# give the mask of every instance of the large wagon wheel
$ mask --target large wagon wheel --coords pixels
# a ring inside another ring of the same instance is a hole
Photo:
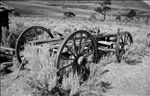
[[[91,62],[95,62],[96,60],[97,53],[97,49],[95,40],[91,34],[86,31],[82,30],[80,30],[71,34],[65,39],[60,47],[60,48],[57,54],[57,59],[56,61],[57,67],[59,70],[57,75],[61,77],[68,76],[70,72],[76,73],[79,77],[80,79],[80,83],[88,79],[89,75],[90,75],[90,71],[89,67],[91,63]]]
[[[16,56],[20,64],[22,62],[24,55],[22,53],[23,49],[24,51],[25,44],[28,44],[29,42],[30,41],[43,39],[42,40],[44,39],[53,38],[53,36],[49,30],[41,26],[33,26],[27,29],[19,35],[18,40],[17,40],[15,48],[16,48]]]
[[[133,43],[133,39],[131,34],[129,32],[125,31],[125,32],[120,33],[117,38],[116,47],[116,54],[117,60],[120,64],[122,57],[128,49],[131,44]]]

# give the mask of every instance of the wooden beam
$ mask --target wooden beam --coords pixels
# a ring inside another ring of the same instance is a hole
[[[30,41],[29,43],[33,44],[37,44],[50,43],[54,44],[57,43],[61,42],[64,38],[50,38],[52,39],[44,40],[38,40]]]
[[[99,44],[107,45],[110,46],[114,44],[114,42],[101,41],[98,41]]]
[[[109,37],[116,37],[118,35],[115,33],[114,34],[110,34],[98,35],[97,36],[95,35],[92,36],[96,39],[99,39]]]
[[[1,46],[0,49],[1,50],[6,50],[11,51],[15,51],[15,49],[14,48],[6,47]]]
[[[115,52],[115,49],[113,49],[103,48],[99,47],[98,50],[105,51],[110,51]]]

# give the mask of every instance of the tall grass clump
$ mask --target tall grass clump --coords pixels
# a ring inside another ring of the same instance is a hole
[[[134,37],[133,35],[134,43],[130,46],[129,51],[128,49],[124,57],[126,58],[124,58],[126,63],[131,64],[135,64],[142,63],[143,59],[147,56],[150,56],[150,46],[149,48],[150,42],[150,37],[149,33],[150,32],[146,33],[148,31],[145,31],[142,30],[138,31]]]
[[[84,82],[83,83],[79,88],[78,91],[79,89],[78,93],[80,93],[80,96],[104,96],[104,93],[108,91],[107,90],[111,88],[111,83],[103,80],[103,78],[102,80],[104,74],[108,72],[109,71],[105,69],[103,65],[97,64],[92,63],[90,66],[90,75],[88,80]]]
[[[54,62],[56,56],[52,56],[50,57],[49,49],[49,45],[46,45],[46,44],[42,46],[37,46],[27,45],[24,52],[23,53],[25,57],[25,58],[28,62],[28,64],[24,67],[28,69],[29,69],[30,72],[27,77],[28,77],[27,83],[28,87],[28,91],[33,95],[31,96],[73,96],[78,93],[80,85],[79,82],[79,78],[77,74],[75,74],[72,72],[69,73],[69,76],[64,76],[60,85],[58,82],[59,78],[57,75],[58,70],[55,65]]]
[[[43,47],[39,46],[32,46],[28,45],[30,46],[26,46],[24,53],[25,59],[28,60],[28,64],[25,67],[30,70],[30,74],[29,72],[28,77],[27,83],[29,86],[27,87],[31,90],[27,90],[33,95],[31,96],[50,96],[51,92],[51,90],[55,87],[56,83],[57,76],[56,73],[57,70],[55,66],[54,65],[54,58],[52,57],[50,57],[49,49],[48,45],[42,46]]]
[[[51,56],[50,58],[49,47],[49,46],[45,44],[46,45],[40,46],[34,46],[30,45],[26,46],[25,50],[23,54],[25,55],[25,59],[28,60],[28,64],[25,66],[28,70],[29,68],[29,74],[26,76],[28,77],[27,82],[28,88],[27,86],[28,92],[32,94],[32,96],[102,96],[102,93],[107,91],[106,90],[110,87],[110,83],[102,81],[101,78],[102,78],[102,74],[107,70],[103,70],[102,66],[101,66],[97,64],[91,64],[91,66],[89,66],[90,74],[89,79],[81,84],[80,79],[81,79],[77,72],[75,73],[71,71],[70,70],[69,75],[65,76],[64,74],[61,85],[60,83],[59,85],[58,82],[59,76],[58,78],[57,73],[58,69],[55,67],[54,62],[56,56]]]
[[[62,87],[64,90],[68,90],[68,94],[69,96],[73,96],[77,94],[78,94],[80,86],[79,77],[76,72],[75,74],[72,72],[70,72],[68,77],[64,76],[63,78]]]

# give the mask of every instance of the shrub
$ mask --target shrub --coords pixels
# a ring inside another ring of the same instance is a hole
[[[96,16],[93,14],[89,17],[88,21],[89,20],[92,21],[93,20],[97,20]]]
[[[142,63],[142,61],[144,57],[145,56],[149,54],[150,53],[148,49],[147,49],[145,44],[133,44],[126,53],[124,57],[125,57],[125,61],[126,63],[136,65],[134,64]]]

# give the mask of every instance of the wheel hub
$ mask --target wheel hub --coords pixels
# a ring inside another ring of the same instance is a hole
[[[84,57],[83,56],[79,56],[79,58],[77,60],[77,64],[80,65],[81,65],[84,59]]]

